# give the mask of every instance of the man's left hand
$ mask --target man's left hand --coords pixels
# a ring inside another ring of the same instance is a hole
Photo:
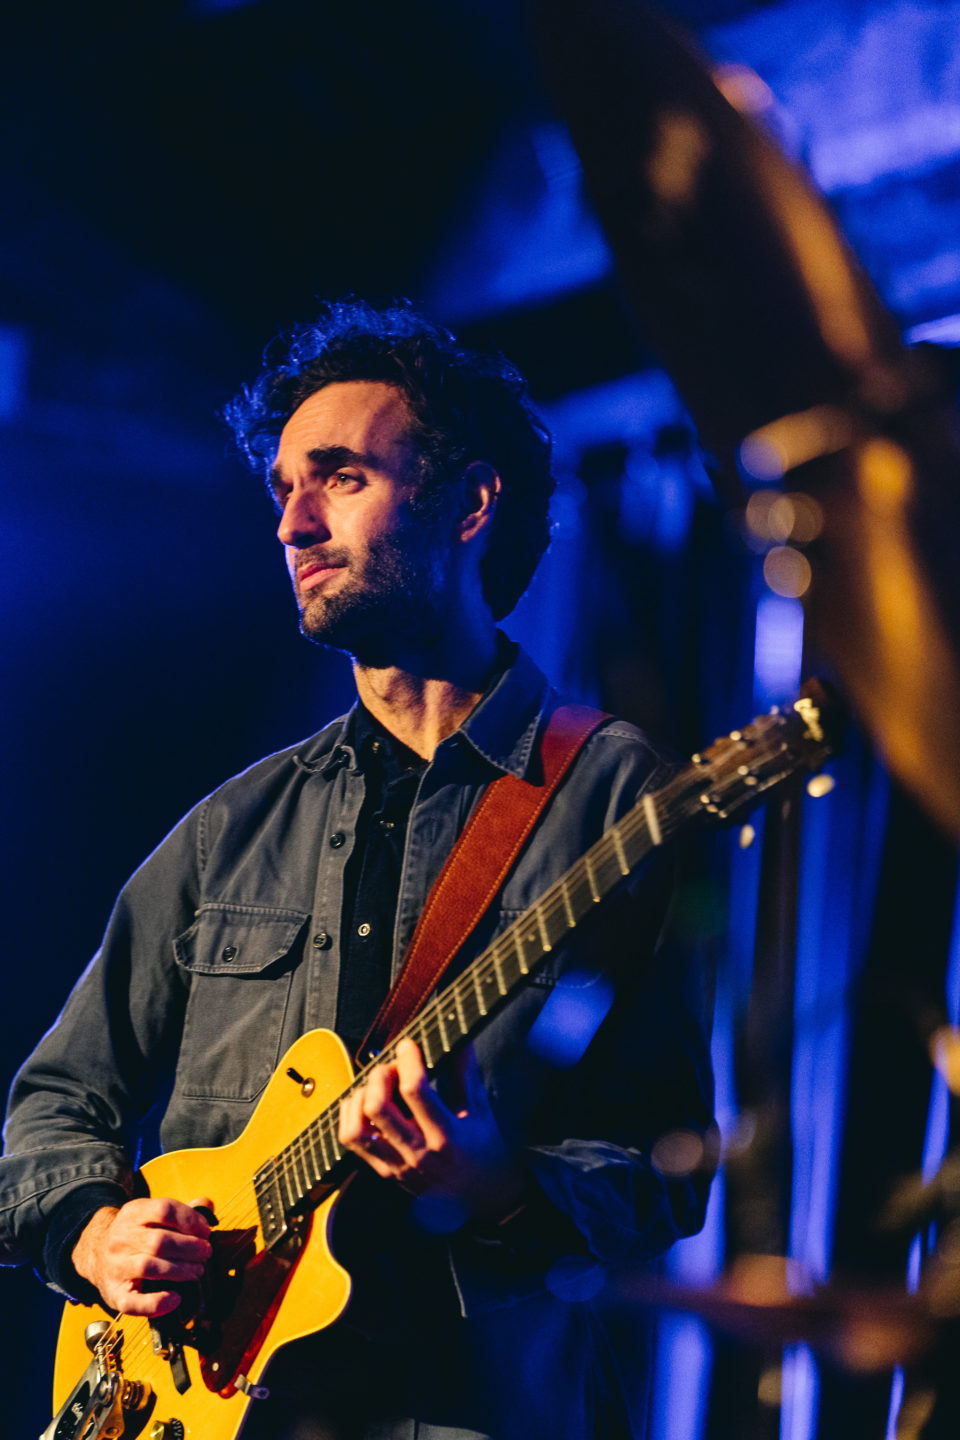
[[[460,1068],[466,1107],[454,1113],[432,1088],[419,1048],[411,1039],[398,1041],[395,1060],[377,1065],[364,1085],[353,1091],[340,1104],[339,1143],[362,1158],[380,1177],[396,1180],[415,1195],[434,1190],[459,1201],[470,1218],[485,1220],[504,1217],[521,1206],[528,1181],[520,1162],[507,1151],[484,1087],[472,1046],[466,1046]]]

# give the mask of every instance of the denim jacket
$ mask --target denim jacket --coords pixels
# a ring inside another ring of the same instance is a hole
[[[160,1101],[162,1148],[221,1145],[238,1136],[286,1048],[307,1029],[334,1025],[339,974],[342,887],[365,789],[352,743],[352,712],[300,745],[268,757],[222,785],[185,817],[132,877],[119,896],[101,948],[73,990],[61,1015],[13,1081],[0,1170],[0,1261],[43,1265],[45,1238],[84,1191],[101,1203],[130,1195],[142,1118]],[[584,1249],[603,1263],[648,1258],[701,1224],[706,1185],[702,1175],[665,1177],[651,1164],[651,1146],[666,1130],[703,1129],[710,1123],[711,1093],[706,1037],[709,1004],[700,971],[685,962],[650,969],[665,910],[666,868],[654,864],[570,945],[556,949],[482,1031],[476,1045],[481,1071],[507,1142],[522,1147],[546,1216],[559,1217]],[[484,787],[503,772],[525,777],[536,762],[536,738],[557,697],[522,651],[461,727],[441,743],[422,777],[410,817],[393,942],[395,975],[430,887]],[[468,949],[474,953],[534,902],[603,831],[666,773],[643,735],[622,721],[607,721],[587,742]],[[462,1313],[501,1304],[535,1285],[523,1247],[542,1245],[549,1229],[535,1219],[529,1239],[492,1238],[465,1226],[449,1243]],[[557,1052],[545,1007],[552,1001],[563,1033],[565,1012],[597,1032],[581,1056]]]

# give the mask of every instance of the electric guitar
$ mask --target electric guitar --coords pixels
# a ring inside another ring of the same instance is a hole
[[[213,1254],[203,1281],[184,1287],[181,1307],[159,1320],[111,1314],[98,1306],[66,1306],[55,1360],[54,1417],[40,1440],[235,1440],[251,1402],[269,1394],[262,1381],[270,1359],[282,1345],[332,1324],[345,1311],[351,1279],[332,1254],[329,1241],[333,1210],[343,1185],[360,1163],[338,1142],[339,1101],[367,1078],[369,1067],[354,1077],[348,1053],[335,1033],[319,1030],[303,1035],[288,1051],[241,1136],[225,1147],[171,1152],[147,1162],[141,1174],[149,1193],[184,1198],[202,1194],[212,1198],[218,1224],[211,1236]],[[818,769],[830,753],[838,722],[821,686],[814,680],[792,707],[776,709],[696,755],[659,790],[647,794],[450,984],[431,999],[401,1033],[416,1041],[431,1072],[526,980],[533,968],[650,853],[689,825],[734,821],[756,805],[760,797],[798,771]],[[392,1059],[397,1037],[380,1058]]]

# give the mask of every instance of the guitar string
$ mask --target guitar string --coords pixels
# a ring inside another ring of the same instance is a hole
[[[602,893],[606,893],[621,876],[614,829],[629,846],[637,837],[646,838],[649,827],[642,800],[610,830],[516,923],[467,972],[431,1002],[404,1033],[416,1030],[432,1041],[438,1040],[445,1053],[443,1012],[463,1030],[458,1016],[469,1008],[473,1024],[483,1017],[483,990],[494,980],[498,986],[494,1001],[502,998],[500,982],[505,963],[518,964],[522,930],[542,918],[549,934],[559,940],[569,925],[567,916],[570,882],[586,874],[588,860],[596,870],[615,860],[618,870],[610,882],[602,878]],[[368,1065],[337,1098],[335,1104],[317,1115],[273,1160],[276,1184],[293,1181],[300,1198],[321,1182],[332,1168],[326,1160],[327,1141],[335,1164],[343,1157],[334,1129],[341,1099],[367,1079]],[[729,754],[718,756],[710,766],[711,774],[694,771],[698,798],[679,815],[671,800],[690,792],[690,767],[686,767],[655,793],[663,808],[661,819],[662,836],[669,837],[679,822],[703,807],[698,795],[706,781],[713,781],[743,755],[746,743],[727,740]],[[378,1058],[378,1064],[394,1055],[396,1042]],[[646,852],[630,856],[629,869],[635,868]],[[575,917],[578,923],[590,909],[589,904]],[[530,931],[523,939],[537,941],[536,931]],[[554,931],[553,922],[562,917],[564,922]],[[305,1191],[301,1176],[308,1180]],[[319,1156],[315,1140],[320,1140]],[[311,1185],[309,1175],[317,1176]]]
[[[604,866],[612,860],[620,865],[615,834],[628,843],[649,838],[649,824],[642,800],[606,832],[552,887],[451,985],[435,998],[378,1058],[360,1071],[342,1093],[271,1159],[278,1183],[292,1174],[298,1186],[296,1153],[299,1146],[304,1160],[308,1151],[317,1159],[310,1131],[320,1130],[322,1155],[324,1134],[330,1141],[336,1164],[343,1156],[333,1130],[333,1114],[338,1115],[341,1100],[365,1081],[374,1065],[394,1056],[396,1041],[416,1029],[439,1036],[444,1053],[442,1023],[439,1018],[442,1009],[458,1017],[465,1012],[466,993],[460,996],[460,1007],[456,1003],[458,989],[468,991],[467,980],[475,991],[474,1000],[478,1007],[464,1035],[487,1013],[480,1008],[483,984],[492,980],[498,985],[494,1003],[508,994],[519,977],[515,977],[501,995],[500,984],[503,964],[509,959],[519,965],[518,943],[521,931],[534,920],[543,919],[548,936],[552,936],[549,922],[562,917],[565,923],[556,936],[558,941],[570,927],[567,906],[571,881],[581,882],[582,875],[589,877],[589,866]],[[651,796],[656,805],[662,840],[671,837],[679,825],[705,808],[699,793],[712,789],[727,769],[738,770],[732,761],[739,760],[749,743],[727,740],[732,752],[720,756],[691,776],[689,765]],[[260,1217],[252,1182],[248,1181],[226,1201],[217,1220],[225,1229],[257,1227]],[[124,1325],[143,1330],[139,1348],[150,1352],[144,1374],[158,1373],[165,1362],[154,1354],[148,1317],[125,1315],[116,1317],[99,1343],[107,1347]],[[650,851],[651,846],[628,859],[631,871]],[[234,1243],[236,1256],[249,1244],[249,1237],[239,1237]],[[624,875],[620,874],[600,892],[605,896]],[[221,1246],[221,1259],[232,1259],[229,1246]],[[593,907],[589,906],[574,917],[578,924]],[[235,1208],[246,1190],[248,1195],[243,1209]],[[670,804],[671,799],[681,803],[687,791],[689,804]],[[696,799],[692,794],[690,779],[695,779]],[[541,957],[548,951],[540,939]],[[325,1165],[320,1180],[332,1168]],[[530,931],[530,938],[537,939],[536,931]],[[125,1350],[129,1336],[123,1335]],[[787,748],[777,745],[776,752]]]
[[[642,800],[606,833],[544,896],[452,985],[427,1006],[403,1034],[418,1034],[432,1053],[439,1041],[437,1060],[451,1048],[445,1038],[444,1014],[459,1041],[485,1014],[485,989],[495,982],[494,1004],[504,997],[521,976],[515,974],[507,984],[502,984],[504,965],[518,966],[521,974],[538,961],[550,946],[542,946],[535,929],[523,934],[528,925],[542,923],[552,946],[569,927],[568,903],[571,884],[590,878],[589,865],[597,872],[613,861],[618,869],[610,881],[601,877],[601,896],[623,877],[617,850],[617,838],[630,847],[637,838],[646,839],[649,827]],[[330,1173],[326,1147],[337,1164],[342,1157],[335,1127],[342,1099],[367,1080],[371,1065],[361,1070],[348,1087],[274,1158],[274,1177],[278,1186],[303,1198]],[[691,774],[689,765],[653,794],[662,807],[660,840],[670,838],[677,825],[703,809],[701,791],[714,788],[726,771],[736,771],[751,738],[744,735],[718,742],[728,749]],[[395,1057],[396,1040],[378,1057],[377,1064]],[[530,941],[542,951],[532,959],[523,952],[525,943]],[[628,870],[632,870],[649,850],[630,855]],[[577,924],[591,910],[589,904],[574,917]],[[754,749],[755,761],[766,759],[762,746]],[[785,748],[782,742],[774,747],[767,745],[767,753],[778,753]],[[672,803],[686,793],[689,803],[685,806]],[[470,1011],[470,1020],[465,1026],[460,1017]],[[563,921],[554,932],[553,925],[559,918]]]
[[[610,828],[581,859],[450,986],[426,1006],[402,1035],[418,1032],[424,1039],[439,1043],[438,1059],[452,1047],[445,1044],[443,1014],[460,1033],[456,1044],[484,1014],[484,986],[496,982],[495,1004],[509,992],[519,975],[504,989],[500,983],[504,963],[519,963],[517,952],[522,931],[542,918],[553,938],[552,921],[564,918],[550,944],[556,943],[570,927],[564,895],[574,878],[580,883],[590,861],[596,870],[614,860],[619,870],[608,885],[604,879],[601,892],[604,896],[622,876],[614,833],[629,844],[649,830],[643,800]],[[751,741],[744,731],[745,738],[717,742],[728,746],[728,751],[691,774],[689,765],[653,794],[664,808],[660,817],[661,840],[670,838],[679,823],[704,810],[701,791],[713,788],[726,771],[738,772],[743,753]],[[298,1168],[306,1175],[320,1169],[320,1183],[329,1166],[306,1165],[317,1158],[313,1131],[324,1155],[327,1140],[335,1157],[340,1159],[334,1124],[342,1098],[365,1082],[372,1065],[362,1069],[329,1110],[320,1113],[276,1158],[278,1182],[292,1179],[303,1194]],[[394,1058],[398,1036],[377,1058],[377,1064]],[[649,850],[630,857],[629,870],[634,868]],[[675,798],[680,801],[686,791],[691,803],[684,807],[669,803]],[[469,1008],[472,1021],[464,1028],[459,1016]],[[577,924],[591,910],[589,905],[575,917]],[[522,938],[539,942],[535,929]],[[759,761],[766,759],[762,747],[754,747]],[[767,747],[768,752],[779,753],[783,746]],[[544,946],[529,968],[547,952]]]

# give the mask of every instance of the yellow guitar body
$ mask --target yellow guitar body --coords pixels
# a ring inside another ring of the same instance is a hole
[[[189,1201],[202,1196],[211,1198],[220,1226],[251,1233],[257,1254],[264,1250],[252,1180],[260,1165],[290,1142],[349,1086],[353,1071],[346,1049],[334,1032],[315,1030],[301,1037],[287,1052],[241,1136],[225,1147],[171,1152],[149,1161],[141,1172],[151,1195]],[[153,1434],[172,1440],[235,1440],[252,1399],[240,1391],[224,1396],[209,1386],[214,1376],[202,1377],[197,1351],[186,1344],[181,1349],[190,1384],[180,1394],[169,1361],[156,1355],[147,1319],[123,1315],[111,1322],[111,1343],[123,1379],[150,1387],[140,1409],[125,1416],[124,1438]],[[331,1253],[328,1234],[339,1191],[324,1199],[313,1214],[304,1245],[290,1271],[278,1303],[243,1372],[252,1386],[260,1381],[271,1357],[282,1345],[332,1324],[344,1310],[350,1297],[350,1278]],[[84,1333],[90,1322],[112,1320],[99,1306],[67,1305],[60,1328],[54,1375],[54,1414],[59,1414],[92,1359]]]

